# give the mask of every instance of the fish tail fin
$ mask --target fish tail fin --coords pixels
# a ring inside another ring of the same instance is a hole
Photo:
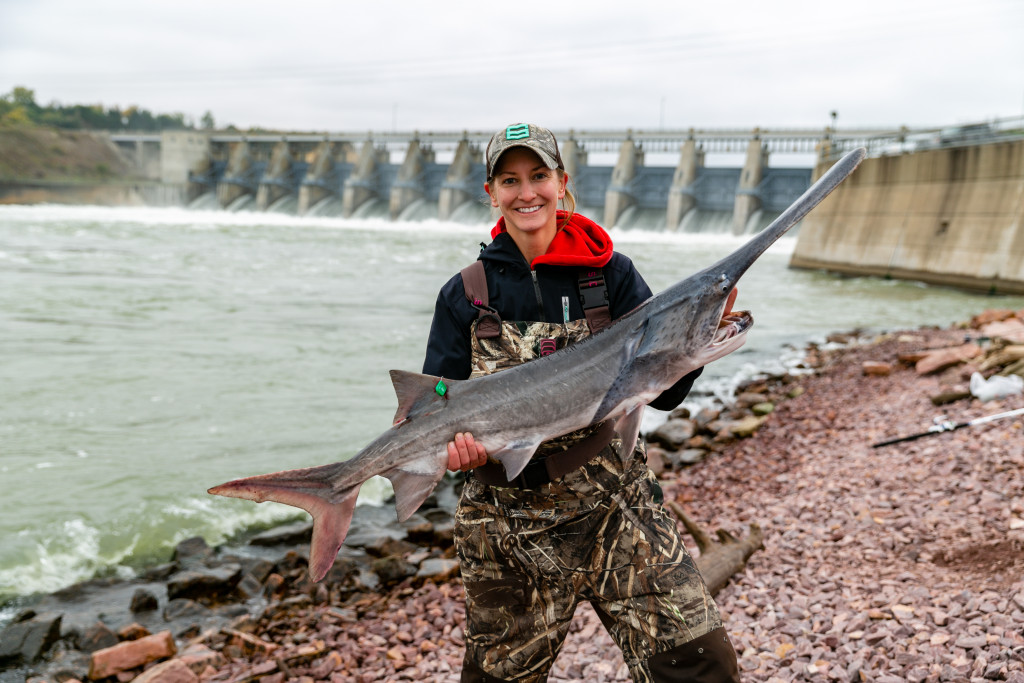
[[[314,525],[310,550],[309,573],[313,581],[320,581],[330,569],[349,529],[361,484],[338,490],[331,487],[330,476],[336,468],[330,465],[261,475],[232,481],[207,490],[210,494],[247,499],[257,502],[272,501],[300,508],[308,512],[313,518]]]
[[[394,489],[396,510],[399,521],[406,521],[432,492],[447,470],[447,449],[436,455],[428,455],[406,464],[386,471],[381,474],[390,480]]]

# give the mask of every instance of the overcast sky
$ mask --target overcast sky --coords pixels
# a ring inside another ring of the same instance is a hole
[[[137,105],[157,113],[181,112],[197,121],[209,110],[218,124],[306,131],[421,130],[492,130],[523,119],[553,128],[824,127],[835,110],[839,127],[937,126],[1024,115],[1024,0],[789,0],[749,1],[628,0],[616,2],[451,1],[311,0],[266,3],[225,0],[0,0],[0,94],[19,84],[34,89],[39,103]]]

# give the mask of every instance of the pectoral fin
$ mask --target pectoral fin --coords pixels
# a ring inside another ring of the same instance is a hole
[[[491,454],[491,458],[500,462],[505,470],[506,478],[510,481],[519,475],[523,470],[536,451],[543,439],[538,437],[534,439],[522,439],[510,442],[497,452]]]
[[[434,489],[447,470],[447,449],[444,449],[439,455],[428,455],[396,468],[387,471],[382,474],[390,480],[394,489],[397,513],[399,521],[405,521],[414,513]]]
[[[631,411],[626,413],[615,422],[615,430],[622,441],[622,455],[625,457],[632,452],[636,445],[641,425],[645,405],[639,405]]]

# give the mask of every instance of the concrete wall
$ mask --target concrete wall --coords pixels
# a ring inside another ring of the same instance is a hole
[[[11,204],[38,204],[49,203],[79,205],[122,206],[179,206],[185,203],[185,186],[143,182],[137,183],[87,183],[36,182],[26,181],[22,182],[0,182],[0,205]]]
[[[211,151],[210,137],[208,133],[197,131],[163,131],[161,135],[160,152],[160,179],[166,184],[185,184],[188,180],[188,174],[209,159]]]
[[[1024,139],[966,147],[939,149],[865,160],[858,170],[804,220],[790,265],[796,268],[824,269],[837,272],[908,279],[995,293],[1024,294]]]

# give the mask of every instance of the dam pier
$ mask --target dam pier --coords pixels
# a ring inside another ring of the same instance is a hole
[[[172,130],[158,135],[116,134],[110,138],[150,178],[178,196],[180,204],[232,210],[281,211],[298,215],[379,216],[395,220],[434,218],[449,221],[476,221],[490,216],[485,194],[483,154],[490,132],[434,132],[335,134],[250,134]],[[732,233],[752,232],[767,223],[810,185],[815,160],[836,138],[833,130],[753,130],[605,131],[555,131],[580,208],[610,226],[639,224],[652,229],[686,230],[698,214],[724,214]],[[883,132],[875,130],[844,133],[846,140],[862,140]],[[725,161],[714,166],[705,162],[711,156]]]

